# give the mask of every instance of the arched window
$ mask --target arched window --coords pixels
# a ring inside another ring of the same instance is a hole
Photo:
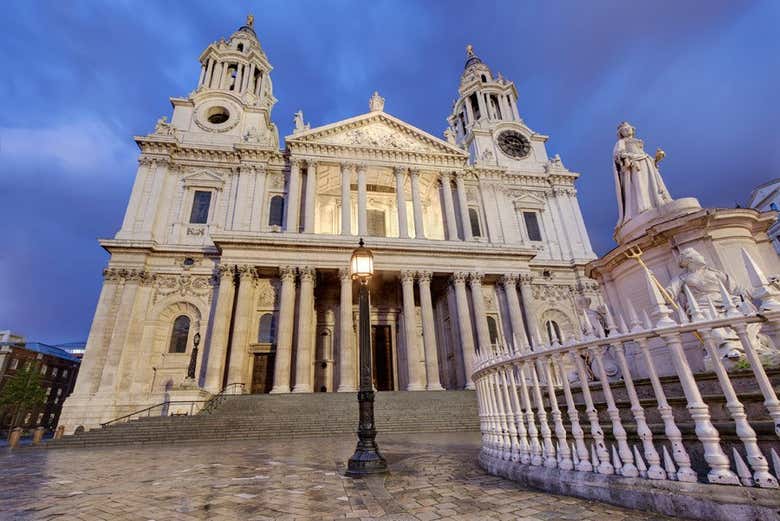
[[[273,344],[276,339],[276,321],[274,315],[271,313],[265,313],[260,317],[258,333],[258,343],[268,343]]]
[[[237,50],[240,52],[243,52],[244,48],[243,43],[239,43],[237,46]]]
[[[482,74],[481,77],[482,82],[487,82],[487,78],[486,75]]]
[[[190,324],[190,318],[184,315],[181,315],[176,318],[173,325],[169,349],[169,353],[186,353]]]
[[[545,328],[548,338],[549,343],[553,343],[554,340],[558,342],[558,343],[562,343],[563,341],[560,328],[557,322],[552,320],[548,320],[545,324]]]
[[[491,345],[497,345],[499,341],[499,337],[497,323],[494,317],[488,315],[487,319],[488,329],[490,340]]]
[[[284,198],[280,195],[276,195],[271,198],[270,204],[269,217],[268,226],[282,226],[284,210]]]

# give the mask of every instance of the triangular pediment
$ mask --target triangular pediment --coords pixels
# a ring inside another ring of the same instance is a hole
[[[513,190],[509,192],[511,198],[516,207],[527,208],[537,208],[541,209],[545,207],[545,202],[543,198],[530,192],[523,190]]]
[[[285,138],[287,143],[294,147],[296,143],[315,144],[365,149],[388,150],[429,154],[442,154],[468,157],[465,151],[384,112],[372,112],[360,116],[293,134]]]
[[[221,187],[224,183],[223,178],[217,174],[207,171],[199,171],[183,176],[182,180],[185,186],[193,185]]]

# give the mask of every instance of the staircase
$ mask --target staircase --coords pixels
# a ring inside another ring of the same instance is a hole
[[[232,440],[286,439],[296,437],[312,437],[337,434],[354,434],[357,428],[358,412],[356,393],[316,393],[273,395],[265,394],[228,396],[212,413],[189,416],[169,416],[147,417],[92,430],[48,442],[47,448],[125,445],[131,444],[205,442]],[[429,392],[379,392],[375,394],[375,419],[377,430],[382,433],[448,432],[480,431],[476,394],[472,391]]]

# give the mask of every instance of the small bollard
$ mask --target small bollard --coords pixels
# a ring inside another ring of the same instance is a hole
[[[32,442],[32,445],[39,445],[41,441],[44,434],[45,430],[43,426],[38,426],[34,431]]]
[[[56,429],[53,438],[55,440],[61,439],[63,437],[64,433],[65,426],[63,425],[59,425]]]
[[[19,427],[15,427],[17,428],[12,429],[9,438],[9,448],[14,448],[18,447],[22,434],[22,429]]]

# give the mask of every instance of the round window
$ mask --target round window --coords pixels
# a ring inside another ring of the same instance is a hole
[[[228,110],[224,107],[220,106],[210,108],[208,112],[207,117],[208,122],[212,124],[221,124],[225,122],[229,119],[230,115]]]

